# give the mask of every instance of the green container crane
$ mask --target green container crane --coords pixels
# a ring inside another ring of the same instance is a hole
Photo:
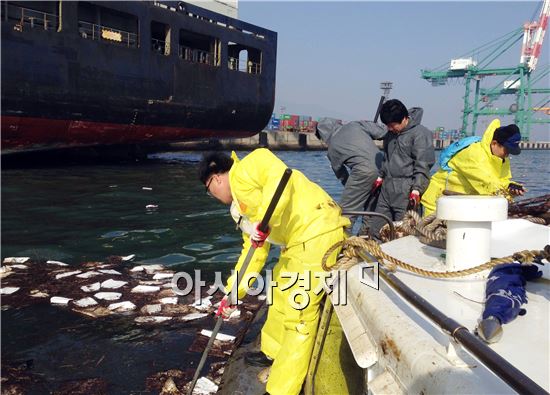
[[[462,56],[433,70],[421,70],[421,77],[436,86],[446,85],[449,79],[465,79],[465,90],[461,132],[465,135],[475,135],[479,116],[494,115],[514,115],[514,121],[520,128],[524,140],[528,142],[532,124],[539,123],[550,123],[550,118],[534,118],[534,114],[537,109],[542,108],[550,102],[550,88],[546,87],[538,88],[534,86],[541,81],[547,81],[550,70],[550,66],[546,65],[539,70],[536,75],[534,73],[542,47],[550,12],[550,0],[544,0],[538,21],[529,23],[477,48]],[[521,40],[523,38],[520,62],[516,67],[499,68],[491,67],[492,63]],[[493,103],[503,95],[515,95],[515,102],[507,108],[494,108]],[[482,81],[486,81],[490,78],[500,77],[500,81],[491,88],[481,88]],[[543,95],[543,99],[533,105],[533,95]],[[472,92],[472,82],[474,86]]]

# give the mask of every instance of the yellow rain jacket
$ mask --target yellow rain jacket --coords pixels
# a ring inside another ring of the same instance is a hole
[[[292,175],[278,203],[269,223],[270,231],[269,240],[288,249],[301,244],[318,236],[346,226],[350,225],[349,219],[341,216],[341,209],[323,189],[308,179],[299,170],[293,170]],[[251,222],[260,222],[265,214],[277,187],[287,166],[268,149],[263,148],[255,150],[240,161],[233,151],[232,156],[234,163],[229,172],[229,180],[232,196],[239,210],[240,215],[244,216]],[[265,243],[263,247],[256,250],[254,257],[248,266],[247,273],[253,272],[257,273],[261,271],[269,251],[270,243]],[[250,241],[248,236],[243,234],[243,250],[234,270],[239,270],[250,247]],[[242,284],[239,288],[239,299],[247,293]],[[228,281],[228,290],[233,282],[233,276]]]
[[[319,305],[323,296],[321,280],[314,273],[323,271],[320,262],[327,249],[345,237],[343,228],[350,225],[349,219],[341,216],[341,209],[324,190],[306,178],[301,172],[294,170],[269,222],[270,232],[269,241],[282,246],[280,258],[273,270],[272,280],[278,285],[268,289],[268,300],[272,300],[261,336],[261,351],[274,360],[265,390],[272,395],[290,395],[299,393],[306,375],[313,348],[319,317]],[[241,216],[252,222],[260,222],[263,217],[286,168],[285,164],[267,149],[257,149],[239,161],[236,155],[232,154],[234,162],[229,172],[229,180],[233,200]],[[246,273],[259,273],[266,260],[270,246],[268,242],[255,251]],[[249,235],[243,232],[243,250],[235,269],[240,270],[250,245]],[[298,309],[290,305],[297,291],[300,301],[308,301],[304,308]],[[337,250],[328,259],[329,266],[336,261]],[[299,280],[292,284],[287,274],[298,275]],[[238,294],[244,296],[246,289],[241,281]],[[235,277],[229,277],[227,289],[231,289]]]
[[[500,120],[494,119],[484,133],[481,141],[472,144],[458,153],[448,161],[448,166],[452,169],[450,173],[440,168],[431,178],[429,185],[422,197],[421,202],[424,207],[424,216],[429,215],[436,211],[436,200],[442,195],[444,190],[469,195],[492,195],[500,189],[508,187],[511,179],[511,172],[509,159],[501,159],[491,153],[490,145],[495,131],[500,125]]]

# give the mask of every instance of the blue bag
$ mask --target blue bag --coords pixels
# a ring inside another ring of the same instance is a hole
[[[525,309],[521,308],[523,304],[527,303],[527,297],[525,289],[526,281],[534,280],[542,276],[536,265],[523,265],[515,263],[498,265],[494,268],[489,275],[486,287],[486,297],[485,308],[482,315],[482,320],[492,316],[498,318],[502,324],[509,323],[519,315],[525,314]]]
[[[470,136],[459,140],[450,145],[442,151],[439,157],[439,164],[440,168],[450,173],[452,170],[448,165],[448,163],[457,153],[466,148],[470,145],[477,142],[481,141],[481,137],[477,136]]]

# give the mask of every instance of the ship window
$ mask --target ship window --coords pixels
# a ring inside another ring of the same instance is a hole
[[[28,29],[32,29],[50,31],[56,31],[59,26],[59,2],[55,1],[42,2],[40,1],[27,1],[13,2],[2,2],[1,13],[2,11],[2,20],[13,24],[14,30],[22,32]]]
[[[170,54],[170,27],[169,25],[154,21],[151,21],[151,47],[153,51],[166,56]]]
[[[231,42],[228,42],[228,67],[230,70],[239,71],[251,74],[261,74],[261,51],[255,48],[250,47]]]
[[[180,58],[186,61],[197,63],[207,64],[213,66],[220,66],[220,61],[221,49],[220,40],[214,37],[200,34],[182,29],[179,34],[179,54]]]
[[[130,14],[122,12],[105,7],[86,2],[78,2],[78,31],[81,38],[101,41],[105,43],[137,48],[139,46],[138,35],[138,18]]]

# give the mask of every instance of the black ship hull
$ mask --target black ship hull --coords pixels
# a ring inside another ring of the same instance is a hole
[[[2,153],[34,150],[98,145],[154,143],[213,137],[243,137],[255,134],[268,123],[274,106],[276,51],[276,33],[215,13],[182,3],[165,2],[164,8],[151,2],[88,2],[85,9],[79,2],[49,2],[52,11],[26,11],[24,3],[2,2]],[[92,20],[87,14],[94,7],[105,14],[103,24],[114,13],[112,25],[130,26],[127,31],[100,24],[102,19]],[[244,67],[234,66],[236,54],[244,49],[249,57]],[[157,40],[159,27],[165,27],[165,41]],[[40,15],[30,22],[25,15]],[[186,39],[190,36],[195,39],[196,45]],[[20,8],[23,17],[19,19]]]

